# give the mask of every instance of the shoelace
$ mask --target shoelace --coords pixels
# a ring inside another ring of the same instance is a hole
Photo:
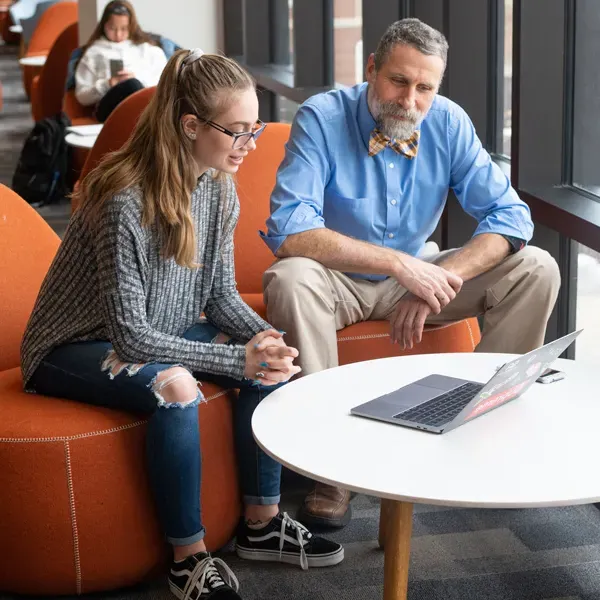
[[[239,590],[239,583],[234,573],[223,560],[208,556],[197,563],[193,570],[183,591],[183,600],[191,600],[192,593],[198,584],[201,591],[206,581],[212,587],[218,587],[226,582],[230,587],[234,587],[236,592]],[[226,577],[225,581],[216,567],[217,565],[221,566]]]
[[[300,562],[302,570],[308,570],[308,560],[303,546],[311,539],[312,535],[302,524],[294,520],[285,512],[282,514],[282,520],[280,534],[280,561],[285,541],[285,529],[288,527],[295,532],[297,541],[300,546]],[[306,540],[304,539],[306,535]]]

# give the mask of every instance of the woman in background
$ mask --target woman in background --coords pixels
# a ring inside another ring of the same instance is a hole
[[[132,5],[127,0],[113,0],[106,6],[100,21],[83,50],[75,71],[75,95],[80,104],[87,106],[96,106],[96,118],[103,123],[119,103],[133,93],[143,88],[157,85],[161,74],[167,60],[163,50],[140,28]]]

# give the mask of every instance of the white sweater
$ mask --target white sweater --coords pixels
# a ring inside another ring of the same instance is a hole
[[[118,43],[102,38],[93,43],[87,50],[78,65],[75,74],[75,95],[80,104],[87,106],[97,104],[110,88],[110,59],[123,59],[124,70],[132,72],[137,79],[146,87],[156,86],[158,82],[163,69],[167,61],[165,54],[160,47],[147,43],[136,45],[130,40]]]

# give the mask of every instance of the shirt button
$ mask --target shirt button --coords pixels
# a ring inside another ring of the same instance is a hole
[[[396,205],[397,203],[396,199],[392,199],[391,202],[392,205]]]
[[[393,233],[389,233],[388,236],[388,238],[392,239],[394,238],[394,234]]]
[[[394,168],[394,164],[393,163],[389,163],[389,168],[392,169]]]

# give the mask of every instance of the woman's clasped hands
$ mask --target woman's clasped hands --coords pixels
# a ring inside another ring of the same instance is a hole
[[[266,386],[271,386],[287,381],[302,370],[292,362],[299,356],[298,349],[286,345],[283,339],[284,332],[270,329],[255,335],[246,346],[246,364],[244,372],[244,376]]]

